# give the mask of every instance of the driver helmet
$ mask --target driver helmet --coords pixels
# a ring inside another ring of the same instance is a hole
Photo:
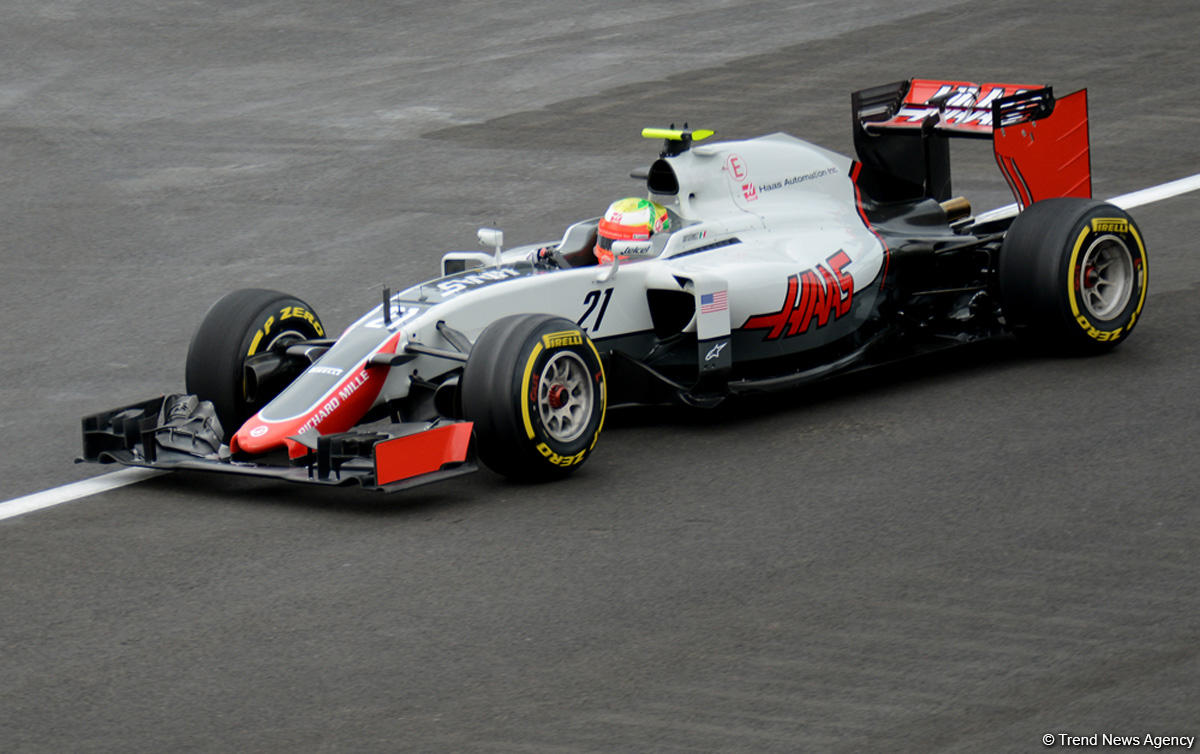
[[[663,206],[646,199],[632,197],[619,200],[610,205],[598,225],[597,243],[594,252],[600,264],[610,264],[613,260],[612,246],[615,241],[647,241],[656,232],[670,230],[670,222],[667,211]]]

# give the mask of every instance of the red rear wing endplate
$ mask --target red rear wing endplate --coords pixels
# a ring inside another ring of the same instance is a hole
[[[1001,124],[992,135],[995,158],[1021,209],[1039,200],[1056,197],[1079,197],[1088,198],[1092,196],[1086,88],[1056,100],[1048,93],[1049,113],[1026,113],[1028,98],[1003,98],[994,104],[996,120]]]

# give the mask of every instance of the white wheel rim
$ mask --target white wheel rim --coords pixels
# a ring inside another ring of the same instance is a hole
[[[595,397],[594,389],[587,366],[578,355],[570,351],[561,351],[550,358],[542,369],[539,377],[537,393],[537,406],[542,425],[551,438],[560,443],[568,443],[580,437],[586,429],[592,414]]]
[[[260,353],[268,351],[279,342],[286,337],[291,337],[297,340],[304,340],[307,338],[304,334],[294,330],[284,330],[273,336],[267,345],[258,352]]]
[[[1094,320],[1107,321],[1116,318],[1125,308],[1131,298],[1134,285],[1134,267],[1131,253],[1123,241],[1116,236],[1106,235],[1097,239],[1090,245],[1078,267],[1076,285],[1080,293],[1083,306]]]

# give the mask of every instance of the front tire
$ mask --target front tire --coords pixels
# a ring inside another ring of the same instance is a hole
[[[497,473],[522,481],[542,481],[562,478],[577,469],[592,453],[603,425],[607,399],[607,385],[599,354],[586,334],[570,320],[541,314],[524,314],[501,318],[485,329],[475,343],[461,379],[462,406],[466,418],[474,422],[477,453],[484,464]]]
[[[1054,198],[1032,204],[1015,219],[1002,245],[998,268],[1002,306],[1009,326],[1020,336],[1048,347],[1086,354],[1106,351],[1127,338],[1143,312],[1148,282],[1147,252],[1136,224],[1125,211],[1101,201],[1077,198]]]
[[[271,385],[269,389],[248,390],[245,368],[247,358],[294,342],[324,337],[324,327],[312,308],[302,300],[279,291],[260,289],[240,289],[232,292],[221,299],[209,310],[193,338],[188,351],[185,373],[186,391],[213,403],[226,437],[231,436],[246,421],[278,394],[287,383]]]

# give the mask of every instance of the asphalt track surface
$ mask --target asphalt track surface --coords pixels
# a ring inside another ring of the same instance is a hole
[[[845,382],[707,411],[615,411],[595,457],[568,482],[527,488],[486,472],[396,497],[176,474],[0,522],[0,748],[7,752],[308,751],[608,752],[617,751],[1040,751],[1044,734],[1200,735],[1200,483],[1197,468],[1200,264],[1194,237],[1200,198],[1195,192],[1134,210],[1151,250],[1151,294],[1135,335],[1109,356],[1093,359],[1036,357],[1006,341],[869,373]],[[179,388],[188,338],[209,304],[230,289],[258,284],[300,294],[338,329],[375,301],[379,287],[430,277],[442,250],[473,247],[475,227],[498,223],[513,243],[548,239],[638,187],[625,176],[655,154],[638,129],[686,119],[735,139],[780,130],[850,153],[849,91],[914,75],[1052,83],[1060,93],[1089,87],[1095,195],[1112,196],[1200,172],[1197,2],[966,2],[650,3],[100,2],[9,0],[0,36],[0,501],[103,472],[75,464],[79,416]],[[956,149],[956,188],[983,209],[1010,201],[989,158]]]

